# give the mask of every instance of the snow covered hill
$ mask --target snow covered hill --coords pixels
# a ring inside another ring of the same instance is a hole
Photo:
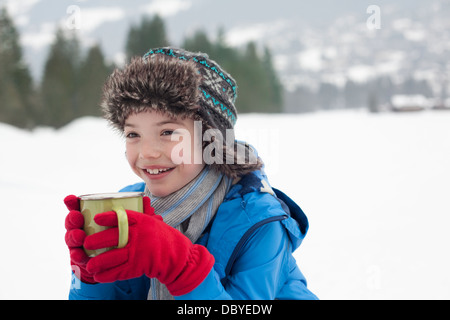
[[[283,190],[300,204],[310,220],[310,230],[303,244],[295,255],[312,291],[322,299],[450,299],[450,258],[448,254],[450,213],[449,192],[450,170],[450,112],[436,112],[371,114],[357,111],[349,112],[342,111],[302,115],[275,115],[253,114],[240,116],[236,129],[238,138],[247,140],[257,148],[266,163],[266,170],[272,185]],[[0,267],[0,299],[66,299],[70,283],[69,253],[64,242],[64,219],[67,213],[62,200],[68,194],[115,191],[125,185],[138,181],[125,162],[123,140],[109,128],[101,118],[81,118],[59,130],[41,128],[28,132],[0,123],[0,182],[2,231],[0,237],[2,260]]]

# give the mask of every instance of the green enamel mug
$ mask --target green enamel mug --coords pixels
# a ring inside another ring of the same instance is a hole
[[[109,250],[116,248],[122,248],[126,246],[128,242],[128,222],[127,215],[125,210],[131,210],[143,213],[143,192],[119,192],[117,193],[106,193],[88,194],[79,196],[80,200],[80,208],[81,212],[84,217],[84,230],[87,236],[108,229],[109,227],[100,226],[95,223],[94,219],[95,215],[103,212],[112,211],[116,212],[118,220],[119,241],[117,247],[112,247],[93,250],[84,249],[86,253],[89,257],[93,257]]]

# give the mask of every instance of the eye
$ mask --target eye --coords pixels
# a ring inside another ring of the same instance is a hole
[[[164,136],[169,136],[173,134],[174,132],[174,130],[166,130],[162,131],[161,135]]]
[[[126,138],[130,139],[139,137],[139,135],[137,133],[133,132],[128,132],[130,133],[126,133]]]

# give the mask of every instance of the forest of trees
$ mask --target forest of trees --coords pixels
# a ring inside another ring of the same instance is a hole
[[[19,40],[20,36],[5,8],[0,10],[0,122],[8,123],[18,127],[31,129],[37,126],[47,126],[58,128],[81,116],[101,116],[99,105],[101,99],[102,87],[107,77],[117,66],[107,62],[100,46],[96,45],[83,50],[75,30],[60,27],[55,34],[55,39],[50,48],[43,70],[41,79],[33,79],[28,66],[24,62],[22,49]],[[225,30],[219,29],[213,42],[204,30],[199,30],[190,36],[185,38],[179,46],[188,50],[205,52],[216,61],[236,79],[238,86],[238,96],[236,104],[239,113],[256,112],[264,113],[287,112],[293,113],[352,108],[367,108],[372,112],[380,112],[380,106],[388,105],[392,96],[396,94],[420,94],[426,97],[433,97],[433,92],[427,81],[409,78],[400,83],[395,83],[386,75],[364,83],[357,83],[347,79],[345,86],[338,86],[332,83],[322,82],[313,88],[307,85],[299,86],[293,91],[284,90],[273,64],[271,51],[267,47],[259,48],[253,41],[239,48],[230,47],[225,42]],[[130,26],[124,49],[127,63],[133,56],[142,56],[151,48],[173,45],[167,35],[164,20],[156,14],[154,17],[143,16],[137,24]]]
[[[108,76],[116,66],[106,62],[101,46],[95,45],[83,52],[76,32],[61,28],[56,31],[55,40],[51,46],[44,66],[42,78],[35,82],[32,78],[28,66],[24,63],[22,49],[19,42],[20,35],[7,11],[3,7],[0,11],[0,122],[8,123],[23,128],[33,128],[37,126],[47,126],[58,128],[81,116],[101,116],[99,106],[103,84]],[[231,48],[225,44],[223,30],[219,31],[216,41],[211,41],[205,32],[199,30],[192,36],[185,39],[181,46],[188,50],[205,52],[231,73],[238,83],[238,97],[236,105],[239,112],[281,112],[283,105],[283,89],[274,69],[270,49],[259,50],[254,42],[248,43],[244,49]],[[156,14],[153,18],[144,16],[138,24],[130,27],[124,50],[128,61],[134,56],[143,56],[150,48],[173,45],[167,37],[164,21]]]

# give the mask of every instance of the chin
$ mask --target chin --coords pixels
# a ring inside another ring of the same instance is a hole
[[[153,196],[160,197],[164,197],[172,193],[173,191],[166,187],[162,186],[153,186],[147,182],[146,183],[146,184],[150,192]]]
[[[170,192],[167,192],[160,190],[153,191],[153,190],[149,188],[150,192],[153,196],[160,197],[164,197],[170,194]]]

